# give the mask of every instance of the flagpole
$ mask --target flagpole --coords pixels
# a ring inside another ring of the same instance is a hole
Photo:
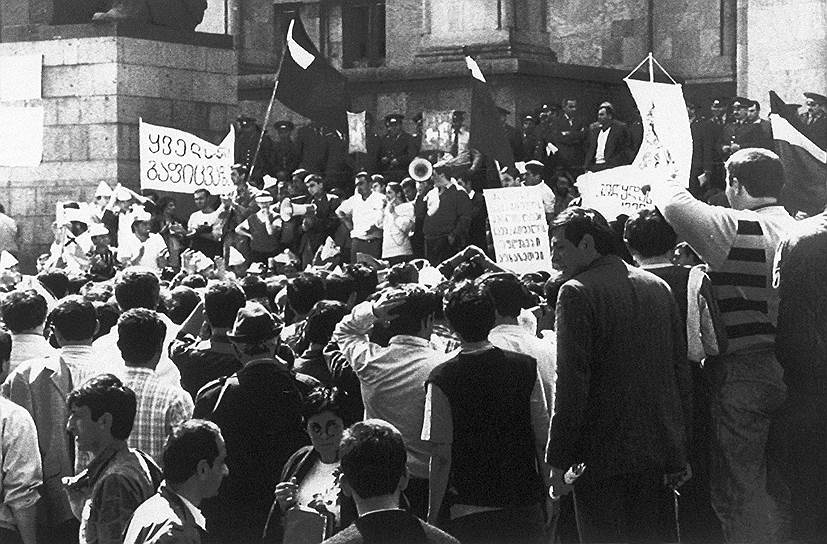
[[[262,127],[249,171],[247,174],[246,181],[250,180],[257,161],[258,156],[266,129],[272,110],[278,87],[280,75],[284,61],[285,56],[289,54],[286,36],[285,37],[283,47],[283,51],[275,76],[275,80],[271,96],[265,116]],[[290,24],[292,26],[294,23],[294,19]]]
[[[654,83],[654,78],[653,55],[651,51],[650,51],[648,55],[649,78],[649,83]]]

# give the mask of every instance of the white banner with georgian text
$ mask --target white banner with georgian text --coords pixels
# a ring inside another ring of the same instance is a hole
[[[206,189],[216,196],[230,193],[234,188],[230,175],[231,167],[234,162],[234,152],[235,134],[232,125],[227,135],[221,143],[216,145],[181,130],[145,123],[141,119],[139,130],[140,164],[140,177],[141,189],[148,189],[191,194],[198,189]]]
[[[506,187],[508,188],[485,189],[484,193],[495,252],[496,262],[503,267],[519,274],[543,270],[552,271],[551,254],[547,223],[543,204],[536,191],[528,187]]]

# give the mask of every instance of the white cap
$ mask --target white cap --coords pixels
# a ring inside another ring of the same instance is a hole
[[[229,260],[228,265],[232,267],[233,266],[238,266],[246,262],[243,256],[236,248],[231,246],[229,249]]]
[[[10,253],[6,250],[2,250],[0,253],[0,269],[7,270],[13,267],[18,264],[18,260]]]
[[[128,201],[132,199],[134,195],[126,188],[121,186],[117,186],[114,192],[116,199],[119,201]]]
[[[79,209],[73,208],[64,208],[63,212],[64,218],[64,223],[75,222],[79,222],[88,225],[89,221],[88,215]]]
[[[264,175],[266,176],[263,176],[263,189],[266,190],[270,188],[275,187],[278,185],[278,180],[274,177],[268,175]]]
[[[105,181],[101,181],[98,186],[95,192],[94,196],[95,198],[102,197],[110,197],[113,192],[109,185]]]
[[[101,223],[93,223],[89,228],[88,232],[91,238],[92,237],[104,235],[108,235],[109,233],[108,229]]]
[[[151,220],[151,215],[143,209],[135,210],[132,221],[133,225],[135,222],[142,221],[147,222]]]

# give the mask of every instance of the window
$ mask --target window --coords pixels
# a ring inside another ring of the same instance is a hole
[[[385,30],[385,0],[355,0],[342,2],[342,44],[343,68],[383,66],[385,60],[386,43]]]

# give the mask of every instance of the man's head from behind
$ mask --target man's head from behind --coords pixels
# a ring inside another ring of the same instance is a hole
[[[536,298],[519,278],[513,274],[507,273],[494,273],[481,276],[476,282],[493,300],[496,312],[500,316],[515,319],[520,315],[522,309],[530,308],[536,304]]]
[[[325,289],[322,278],[314,274],[306,273],[302,273],[298,276],[290,279],[287,284],[286,294],[289,306],[296,314],[301,316],[306,315],[315,304],[324,297]]]
[[[599,257],[616,253],[615,233],[600,213],[592,209],[577,207],[570,207],[563,211],[555,218],[550,227],[552,235],[552,263],[554,267],[568,277],[572,277],[585,269],[595,260]]]
[[[120,317],[117,325],[118,337],[117,344],[124,360],[128,366],[149,368],[154,370],[162,354],[164,340],[166,333],[166,325],[155,311],[141,308],[134,308],[123,313]]]
[[[72,344],[90,344],[98,328],[97,314],[93,304],[78,295],[73,295],[61,299],[49,315],[49,320],[55,339],[60,346]]]
[[[186,484],[193,484],[194,490],[199,497],[204,498],[215,496],[224,477],[229,474],[226,462],[226,447],[219,428],[216,424],[206,420],[190,419],[175,427],[167,439],[163,455],[163,475],[165,480],[176,487]]]
[[[45,298],[34,290],[27,290],[23,291],[13,291],[5,297],[0,305],[3,321],[8,329],[15,334],[36,329],[44,324],[47,313],[47,304]]]
[[[494,303],[490,296],[474,284],[466,284],[455,289],[448,294],[444,308],[444,313],[452,329],[458,334],[462,341],[468,343],[485,341],[490,331],[494,326],[496,317]]]
[[[670,257],[677,242],[677,234],[657,209],[642,209],[626,221],[624,229],[624,241],[635,259],[657,257],[661,256]]]
[[[235,282],[223,281],[212,285],[207,289],[204,299],[204,307],[206,319],[212,329],[221,328],[230,328],[233,324],[239,310],[245,306],[246,302],[244,291]]]
[[[418,336],[429,339],[433,328],[434,317],[441,309],[441,298],[435,291],[427,289],[417,284],[403,284],[392,290],[391,296],[399,298],[402,302],[393,312],[393,316],[388,327],[388,333],[392,336],[401,335]]]
[[[160,282],[158,276],[148,269],[136,268],[128,268],[116,280],[114,292],[116,301],[123,312],[133,308],[143,308],[154,310],[158,307],[160,292]]]
[[[784,173],[780,159],[774,152],[760,148],[745,148],[733,153],[725,163],[726,173],[726,196],[733,209],[749,209],[756,204],[756,199],[768,199],[775,200],[779,197],[784,184]]]
[[[136,410],[136,397],[133,391],[127,387],[113,374],[102,374],[87,381],[70,393],[67,399],[69,414],[67,425],[67,431],[74,435],[79,450],[97,452],[114,440],[126,440],[132,431]]]
[[[12,344],[12,338],[10,333],[4,329],[0,328],[0,383],[5,380],[9,372],[9,366]]]
[[[400,432],[387,422],[377,419],[369,419],[356,423],[345,430],[340,447],[340,453],[343,490],[358,500],[372,499],[385,496],[394,496],[407,486],[407,474],[406,465],[407,457],[406,448]]]

